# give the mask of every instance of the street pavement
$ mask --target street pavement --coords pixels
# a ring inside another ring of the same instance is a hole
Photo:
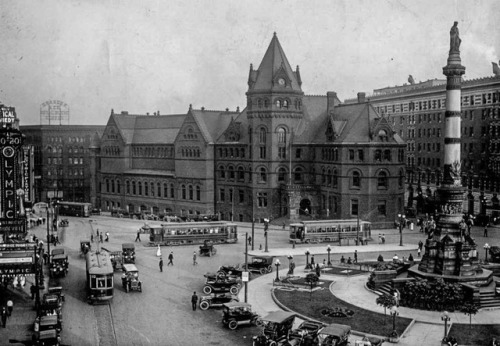
[[[405,245],[399,246],[398,230],[373,231],[373,238],[377,240],[377,235],[382,233],[387,234],[387,238],[395,241],[384,244],[372,244],[360,246],[330,246],[330,254],[332,262],[339,263],[340,256],[353,257],[354,249],[358,251],[358,261],[375,260],[381,253],[387,261],[395,254],[401,258],[412,253],[415,258],[417,240],[424,236],[417,231],[405,234]],[[28,277],[24,288],[12,288],[7,291],[9,296],[0,297],[0,303],[4,304],[10,296],[14,301],[14,312],[7,322],[7,328],[0,328],[0,345],[13,345],[15,340],[25,340],[30,339],[35,314],[34,305],[30,298],[29,289],[34,277]],[[411,309],[399,307],[400,316],[412,318],[416,321],[400,338],[399,345],[439,345],[444,333],[444,326],[441,320],[441,313]],[[382,313],[382,308],[375,303],[376,294],[366,289],[367,274],[353,275],[348,277],[328,274],[323,274],[323,277],[335,282],[331,287],[332,294],[350,303],[366,309]],[[287,264],[286,257],[293,256],[297,265],[295,275],[305,275],[305,251],[315,256],[317,264],[328,258],[327,244],[318,244],[298,245],[294,248],[291,243],[286,245],[281,241],[274,241],[266,253],[265,247],[248,251],[250,255],[269,255],[281,258],[282,264]],[[271,293],[276,272],[256,277],[248,283],[247,299],[257,313],[264,317],[268,312],[279,310],[279,306],[273,301]],[[500,323],[500,310],[482,310],[472,317],[472,323]],[[461,313],[450,313],[451,323],[469,323],[469,317]],[[486,239],[480,238],[479,233],[483,230],[477,229],[478,250],[486,240],[492,243],[498,240],[498,235]],[[271,235],[271,239],[283,239],[287,236],[276,228]],[[283,265],[279,271],[279,276],[286,276],[288,270],[287,266]],[[34,230],[37,235],[42,238],[45,231],[43,226]],[[240,300],[245,301],[245,289],[240,291]],[[255,233],[260,243],[264,244],[262,234]],[[133,239],[135,235],[134,230],[129,230],[129,236]],[[358,340],[359,336],[354,335],[351,342]],[[153,256],[151,265],[156,263]],[[77,244],[79,240],[71,240]],[[186,249],[186,257],[190,253]],[[241,227],[248,228],[248,224]]]

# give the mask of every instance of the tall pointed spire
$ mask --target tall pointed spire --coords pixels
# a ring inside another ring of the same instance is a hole
[[[291,67],[275,32],[273,37],[263,58],[258,69],[258,73],[252,75],[252,70],[250,73],[252,78],[254,76],[254,83],[249,83],[249,90],[271,90],[286,85],[289,90],[297,91],[301,92],[301,84],[300,77],[297,72],[294,72]]]

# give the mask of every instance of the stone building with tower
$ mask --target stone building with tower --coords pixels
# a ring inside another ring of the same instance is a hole
[[[359,92],[357,102],[342,104],[334,91],[322,95],[306,95],[302,89],[302,79],[299,68],[292,69],[275,33],[258,68],[250,67],[246,97],[247,105],[242,111],[214,111],[189,107],[187,114],[161,115],[157,111],[152,115],[132,115],[125,112],[111,114],[103,135],[93,149],[96,161],[96,199],[103,210],[123,209],[130,213],[145,212],[156,214],[171,213],[178,215],[219,214],[222,219],[238,221],[304,217],[342,219],[359,218],[373,222],[375,227],[392,225],[397,214],[404,209],[405,155],[405,143],[394,130],[390,118],[383,115]]]

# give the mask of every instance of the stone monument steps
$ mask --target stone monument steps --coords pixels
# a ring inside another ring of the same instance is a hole
[[[375,289],[375,292],[379,293],[381,295],[387,295],[392,296],[392,286],[390,282],[388,282]]]
[[[491,290],[492,291],[480,291],[480,307],[483,308],[500,307],[500,297],[495,295],[495,291]]]

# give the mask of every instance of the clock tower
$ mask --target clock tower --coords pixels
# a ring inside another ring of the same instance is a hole
[[[301,88],[302,84],[298,65],[293,71],[275,32],[257,71],[250,65],[247,96],[247,112],[249,140],[249,151],[251,152],[252,192],[254,200],[258,202],[258,207],[269,209],[269,217],[283,214],[283,207],[279,211],[280,205],[288,204],[288,196],[284,196],[281,187],[289,181],[291,167],[292,147],[292,141],[303,118],[303,98],[304,94]]]

